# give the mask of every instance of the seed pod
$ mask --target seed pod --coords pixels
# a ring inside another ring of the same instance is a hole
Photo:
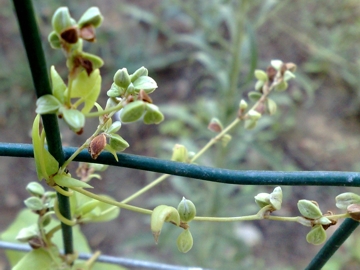
[[[193,238],[189,229],[186,229],[178,236],[177,241],[177,246],[179,251],[183,253],[186,253],[191,250],[191,249],[193,245]]]
[[[194,218],[196,214],[196,208],[192,201],[185,199],[185,197],[184,196],[182,200],[179,204],[177,208],[178,212],[179,212],[180,220],[184,222],[189,222],[194,219]]]
[[[96,159],[105,148],[105,147],[107,143],[105,134],[100,134],[92,139],[89,145],[88,150],[90,154],[93,159]]]

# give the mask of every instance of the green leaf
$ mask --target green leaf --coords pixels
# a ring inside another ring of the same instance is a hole
[[[262,96],[262,94],[258,92],[252,91],[248,93],[248,96],[250,100],[254,101],[254,102],[259,100]]]
[[[346,192],[339,195],[335,198],[336,202],[336,206],[340,209],[346,209],[349,205],[354,204],[359,204],[360,202],[360,196],[354,193],[350,192]]]
[[[62,104],[59,101],[55,96],[51,95],[44,95],[37,99],[36,104],[37,107],[35,112],[38,114],[51,114],[56,113]]]
[[[24,202],[27,208],[34,211],[42,210],[44,207],[43,201],[40,198],[36,197],[28,197]]]
[[[134,122],[141,118],[145,109],[145,104],[143,101],[137,100],[126,105],[120,112],[120,120],[124,123]]]
[[[70,187],[68,188],[75,187],[88,188],[92,188],[92,186],[88,184],[87,183],[70,177],[66,175],[58,175],[58,174],[53,177],[53,178],[56,184],[62,187]]]
[[[82,218],[83,220],[89,219],[90,222],[106,222],[114,219],[118,217],[120,213],[120,208],[101,202],[99,202],[97,206],[97,211],[94,211],[95,209],[85,214]],[[101,195],[104,197],[110,199],[114,199],[110,197],[105,195]]]
[[[100,74],[99,69],[96,69],[88,76],[85,70],[79,73],[76,78],[72,83],[71,98],[81,98],[85,104],[81,112],[84,113],[88,113],[93,107],[100,93],[101,87],[101,78]]]
[[[179,251],[183,253],[186,253],[191,250],[191,249],[193,245],[193,238],[189,229],[186,229],[178,236],[177,241],[177,246]]]
[[[59,164],[53,156],[45,149],[44,144],[44,140],[45,134],[40,136],[39,126],[40,120],[40,115],[37,115],[34,120],[32,130],[32,139],[34,150],[34,159],[35,159],[37,175],[39,180],[42,180],[43,178],[48,179],[50,175],[55,174],[58,170]]]
[[[148,76],[141,76],[133,82],[134,88],[139,91],[140,90],[142,89],[143,90],[148,94],[152,92],[158,87],[156,81],[150,77]]]
[[[299,200],[297,204],[299,210],[302,215],[307,218],[312,219],[318,219],[322,217],[322,213],[318,206],[316,205],[312,202],[308,200]]]
[[[325,242],[327,235],[326,237],[326,233],[322,225],[315,225],[310,231],[307,235],[306,238],[307,242],[314,245],[319,245]]]
[[[65,100],[65,92],[67,87],[63,80],[56,70],[54,66],[51,66],[50,73],[51,76],[52,90],[53,95],[58,99],[61,104],[64,104]]]
[[[114,121],[108,129],[107,127],[106,133],[115,133],[120,130],[121,126],[121,122],[119,121],[115,121],[115,123]]]
[[[67,109],[63,107],[62,113],[65,121],[67,123],[71,130],[75,131],[73,132],[78,132],[84,127],[85,123],[85,117],[83,113],[77,110],[73,109]]]
[[[53,259],[55,259],[59,265],[61,264],[61,260],[59,256],[57,256],[53,258],[51,257],[48,251],[47,251],[43,248],[38,248],[40,249],[35,249],[26,254],[13,268],[13,270],[20,270],[29,269],[29,266],[31,266],[31,269],[43,270],[54,269],[53,267],[55,263],[54,263]]]

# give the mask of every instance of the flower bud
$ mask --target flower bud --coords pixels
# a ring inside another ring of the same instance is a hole
[[[44,195],[45,191],[42,185],[37,182],[30,182],[26,187],[26,189],[31,195],[41,197]]]
[[[283,62],[280,60],[272,60],[270,64],[272,64],[270,65],[276,69],[276,70],[280,70],[283,65]]]
[[[131,82],[132,82],[136,81],[139,77],[144,76],[148,76],[148,70],[146,68],[142,66],[131,75],[130,74]]]
[[[257,203],[260,208],[262,208],[266,206],[271,204],[270,201],[270,194],[268,193],[261,193],[257,194],[254,198],[255,198],[255,202]]]
[[[108,134],[109,138],[110,138],[109,143],[110,147],[116,151],[120,152],[125,150],[125,149],[129,147],[129,146],[128,142],[123,139],[120,135],[116,134]]]
[[[193,238],[189,229],[186,229],[178,236],[177,241],[177,246],[179,251],[183,253],[186,253],[191,250],[191,249],[193,245]]]
[[[223,130],[223,126],[221,122],[218,118],[213,118],[210,121],[209,125],[208,123],[208,129],[211,131],[219,133],[220,132]]]
[[[87,25],[91,25],[95,27],[96,28],[100,26],[103,20],[103,16],[102,16],[98,7],[90,7],[89,9],[85,11],[85,12],[81,17],[78,22],[79,27],[81,28]]]
[[[239,104],[239,108],[242,110],[246,110],[248,107],[248,103],[243,99],[242,98]]]
[[[88,150],[92,158],[95,159],[100,155],[103,150],[104,150],[107,143],[105,134],[102,134],[98,135],[92,139],[89,145]]]
[[[107,96],[111,98],[119,97],[123,95],[125,93],[125,89],[118,86],[114,83],[112,83],[111,87],[107,92]]]
[[[131,82],[130,77],[126,68],[121,68],[123,69],[119,69],[115,74],[113,79],[115,84],[120,87],[125,88],[127,88]]]
[[[44,207],[44,205],[41,199],[37,197],[29,197],[31,198],[27,198],[24,202],[27,208],[28,208],[33,211],[38,211],[43,209]]]
[[[71,17],[69,13],[69,11],[67,7],[59,7],[55,12],[52,18],[52,26],[56,33],[61,34],[62,31],[72,26],[72,22]]]
[[[188,160],[188,152],[185,146],[178,144],[176,144],[173,149],[173,151],[171,159],[172,161],[181,162],[187,162]]]
[[[164,119],[164,116],[156,105],[148,103],[144,103],[146,104],[146,111],[144,116],[143,121],[145,124],[157,124],[161,123]]]
[[[254,110],[250,110],[248,113],[249,119],[255,121],[256,121],[261,118],[261,114],[258,112]]]
[[[283,194],[282,196],[282,191],[281,187],[276,187],[270,195],[270,202],[273,207],[277,210],[281,209],[282,200]]]
[[[185,197],[184,196],[182,200],[179,204],[177,208],[178,212],[179,212],[180,220],[184,222],[190,222],[195,217],[196,213],[196,208],[192,201],[185,199]]]

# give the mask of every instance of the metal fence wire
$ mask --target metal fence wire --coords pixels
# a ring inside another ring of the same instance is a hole
[[[331,172],[327,171],[305,172],[251,171],[240,171],[221,169],[162,160],[154,158],[125,154],[118,154],[118,163],[110,153],[102,153],[95,162],[98,163],[181,176],[226,184],[247,185],[289,185],[294,186],[298,185],[305,186],[311,185],[320,186],[360,186],[360,174],[352,172]],[[37,97],[47,94],[51,94],[51,90],[43,50],[31,0],[13,0],[14,7],[16,12],[32,75]],[[321,269],[336,251],[358,226],[358,222],[348,218],[339,227],[305,269]],[[60,165],[74,152],[75,148],[67,147],[63,148],[61,142],[57,119],[55,115],[43,115],[42,119],[47,138],[49,152],[57,159]],[[100,261],[138,268],[159,269],[203,269],[196,267],[188,268],[184,267],[105,256],[101,256]],[[0,143],[0,156],[33,158],[33,145],[25,144]],[[65,254],[73,253],[72,231],[70,226],[62,224],[62,228]],[[63,216],[70,218],[69,202],[67,197],[58,194],[59,208]],[[0,242],[0,248],[19,250],[28,249],[21,245]],[[89,162],[94,162],[86,150],[77,155],[76,161]],[[81,257],[87,258],[91,255],[82,254]]]

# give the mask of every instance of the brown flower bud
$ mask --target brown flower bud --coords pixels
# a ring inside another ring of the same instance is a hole
[[[105,134],[100,134],[92,139],[89,145],[88,150],[90,154],[93,159],[96,159],[105,148],[105,147],[107,143]]]

